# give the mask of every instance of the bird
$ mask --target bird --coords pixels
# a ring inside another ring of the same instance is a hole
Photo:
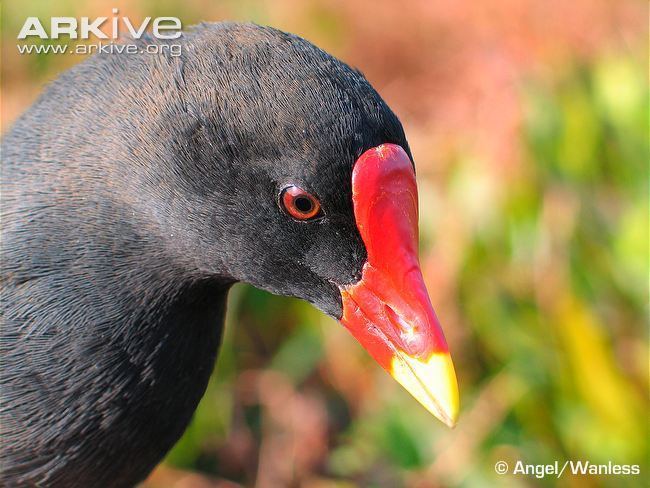
[[[342,323],[367,352],[434,415],[451,427],[458,418],[458,387],[449,349],[427,292],[418,259],[418,198],[413,157],[401,123],[363,74],[298,36],[251,23],[223,22],[194,25],[174,41],[145,36],[133,41],[141,50],[127,54],[102,53],[90,56],[57,77],[2,137],[1,261],[0,482],[3,486],[102,487],[134,486],[147,476],[184,432],[206,388],[220,346],[228,290],[239,281],[274,294],[301,298]],[[177,57],[164,50],[152,55],[145,47],[173,42],[183,46]]]

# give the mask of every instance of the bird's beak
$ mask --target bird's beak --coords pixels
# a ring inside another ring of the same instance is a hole
[[[450,427],[456,423],[459,407],[458,388],[454,369],[442,330],[431,304],[420,269],[418,257],[418,208],[417,189],[413,167],[408,156],[401,147],[393,144],[383,144],[365,152],[354,164],[352,179],[354,212],[356,223],[367,250],[368,256],[359,282],[341,289],[343,308],[341,321],[374,359],[435,416]]]

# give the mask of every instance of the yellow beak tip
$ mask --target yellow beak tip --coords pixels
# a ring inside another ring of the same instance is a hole
[[[458,387],[454,368],[449,353],[434,353],[426,360],[411,357],[402,352],[398,352],[393,358],[390,373],[401,385],[431,413],[450,428],[454,427],[457,421],[459,413],[459,398]]]

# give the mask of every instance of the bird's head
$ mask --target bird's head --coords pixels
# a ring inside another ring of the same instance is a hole
[[[399,120],[361,74],[302,39],[266,27],[225,25],[199,28],[186,36],[184,53],[169,72],[169,85],[179,94],[158,106],[161,121],[173,121],[173,126],[149,125],[151,137],[159,139],[157,158],[166,158],[165,174],[152,178],[150,189],[160,201],[158,207],[167,245],[190,258],[200,273],[248,283],[273,293],[303,298],[342,323],[378,363],[437,417],[450,426],[455,423],[458,411],[458,394],[455,374],[445,339],[427,294],[418,259],[418,196],[412,156]],[[160,181],[174,182],[161,191]]]

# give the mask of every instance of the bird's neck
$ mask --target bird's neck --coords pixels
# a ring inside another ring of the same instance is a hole
[[[94,270],[92,283],[86,275],[70,281],[80,287],[59,298],[65,309],[60,311],[75,319],[60,325],[68,330],[52,330],[41,343],[31,342],[23,347],[49,348],[50,365],[44,369],[42,364],[37,372],[43,386],[30,412],[38,412],[38,418],[28,412],[33,431],[20,434],[32,438],[34,446],[55,418],[59,429],[55,442],[37,452],[44,464],[57,458],[57,467],[51,478],[62,486],[132,486],[143,479],[182,435],[207,386],[220,342],[229,284],[209,279],[187,280],[143,263],[138,267],[115,266]],[[57,312],[53,309],[48,328]],[[121,276],[118,269],[125,269]]]
[[[208,280],[173,283],[157,287],[144,284],[126,323],[107,343],[101,358],[96,358],[104,372],[93,380],[102,389],[115,392],[111,397],[121,399],[103,405],[95,403],[103,416],[112,419],[109,426],[104,425],[101,444],[106,459],[111,459],[112,467],[108,472],[116,473],[116,464],[121,463],[126,482],[132,483],[148,473],[157,464],[183,433],[204,392],[213,368],[221,338],[228,288],[227,284]],[[123,455],[115,458],[115,449],[122,449]]]

